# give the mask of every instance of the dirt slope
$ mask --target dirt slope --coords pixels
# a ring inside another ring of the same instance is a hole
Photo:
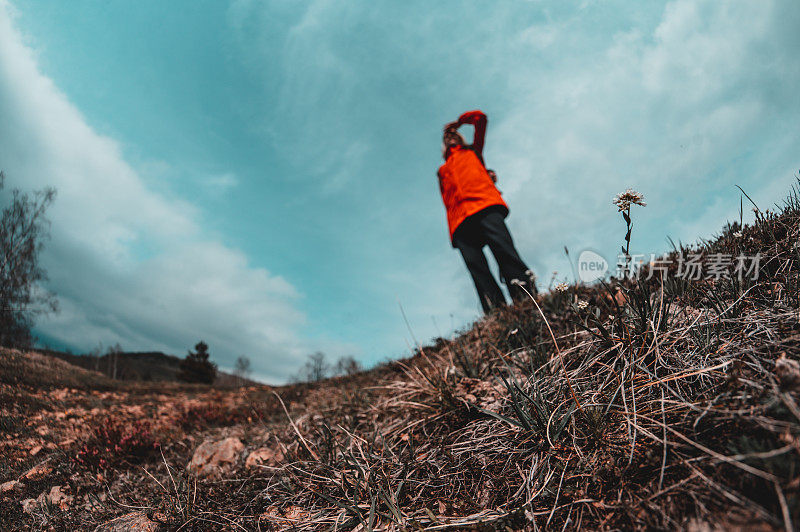
[[[716,255],[760,254],[757,278],[678,279],[675,265],[666,277],[556,290],[535,301],[497,311],[455,337],[420,349],[414,357],[351,377],[304,385],[223,390],[176,385],[120,385],[86,372],[67,371],[44,390],[36,385],[50,366],[31,354],[25,376],[8,376],[9,368],[19,367],[21,355],[12,353],[2,367],[2,502],[3,521],[19,529],[90,529],[123,515],[127,525],[156,530],[436,530],[793,529],[800,521],[800,315],[800,209],[794,194],[781,213],[760,213],[753,227],[728,227],[715,239],[680,252],[698,253],[706,265]]]

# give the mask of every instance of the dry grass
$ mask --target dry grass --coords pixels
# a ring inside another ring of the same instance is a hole
[[[702,529],[702,525],[792,530],[800,521],[800,373],[796,364],[800,356],[800,250],[800,205],[793,194],[780,214],[761,214],[752,227],[727,227],[719,237],[692,248],[703,253],[762,253],[759,280],[680,281],[671,276],[643,281],[617,281],[594,287],[573,287],[524,304],[499,310],[456,338],[419,349],[415,357],[348,378],[278,389],[279,402],[268,388],[201,395],[175,409],[173,432],[160,441],[164,456],[145,464],[146,473],[132,468],[106,472],[106,487],[116,502],[105,502],[101,510],[70,509],[48,516],[47,527],[69,522],[95,523],[142,505],[173,530],[527,530]],[[239,436],[250,450],[267,446],[281,459],[252,470],[240,464],[225,479],[197,480],[186,475],[184,466],[201,440]],[[80,464],[70,463],[68,474],[83,476]],[[17,511],[15,519],[30,524],[30,518]],[[178,402],[181,387],[168,392]]]

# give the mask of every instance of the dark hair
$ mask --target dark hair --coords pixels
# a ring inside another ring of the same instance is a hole
[[[467,144],[461,134],[455,129],[448,129],[444,131],[443,137],[443,141],[446,146],[457,144],[463,146]]]

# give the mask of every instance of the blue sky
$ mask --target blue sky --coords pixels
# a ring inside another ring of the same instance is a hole
[[[488,7],[478,2],[194,1],[190,2],[0,1],[0,163],[11,187],[57,187],[51,239],[43,257],[63,310],[40,320],[36,331],[45,341],[79,350],[118,342],[126,349],[160,349],[180,355],[202,337],[210,344],[213,357],[225,368],[242,353],[251,357],[257,376],[275,383],[294,373],[311,351],[354,356],[367,365],[406,354],[412,341],[399,309],[402,304],[417,340],[449,334],[480,316],[477,299],[459,255],[450,248],[435,173],[440,163],[440,127],[466,110],[480,108],[490,116],[485,156],[512,211],[508,223],[522,255],[536,271],[544,288],[555,270],[559,280],[572,277],[563,250],[596,249],[613,261],[625,227],[609,200],[628,186],[644,192],[649,206],[634,212],[633,248],[640,253],[667,250],[667,236],[687,242],[716,232],[727,219],[738,218],[738,183],[763,207],[783,199],[800,167],[798,151],[800,4],[792,1],[732,2],[497,2]]]

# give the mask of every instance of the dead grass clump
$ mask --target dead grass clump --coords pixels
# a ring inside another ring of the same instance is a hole
[[[536,302],[499,310],[458,338],[422,350],[376,391],[377,399],[355,422],[346,425],[334,414],[316,423],[299,423],[282,437],[295,450],[285,466],[270,471],[262,485],[263,519],[285,529],[365,528],[395,530],[405,526],[430,530],[501,525],[514,528],[675,529],[736,513],[739,522],[791,529],[799,521],[800,413],[793,369],[800,355],[800,326],[797,319],[800,254],[795,244],[800,233],[800,202],[793,196],[782,213],[760,214],[752,228],[738,226],[712,241],[674,253],[697,252],[705,262],[714,254],[761,254],[757,278],[724,277],[683,281],[670,274],[615,280],[592,287],[564,287]],[[311,403],[293,413],[301,417],[319,415]]]

